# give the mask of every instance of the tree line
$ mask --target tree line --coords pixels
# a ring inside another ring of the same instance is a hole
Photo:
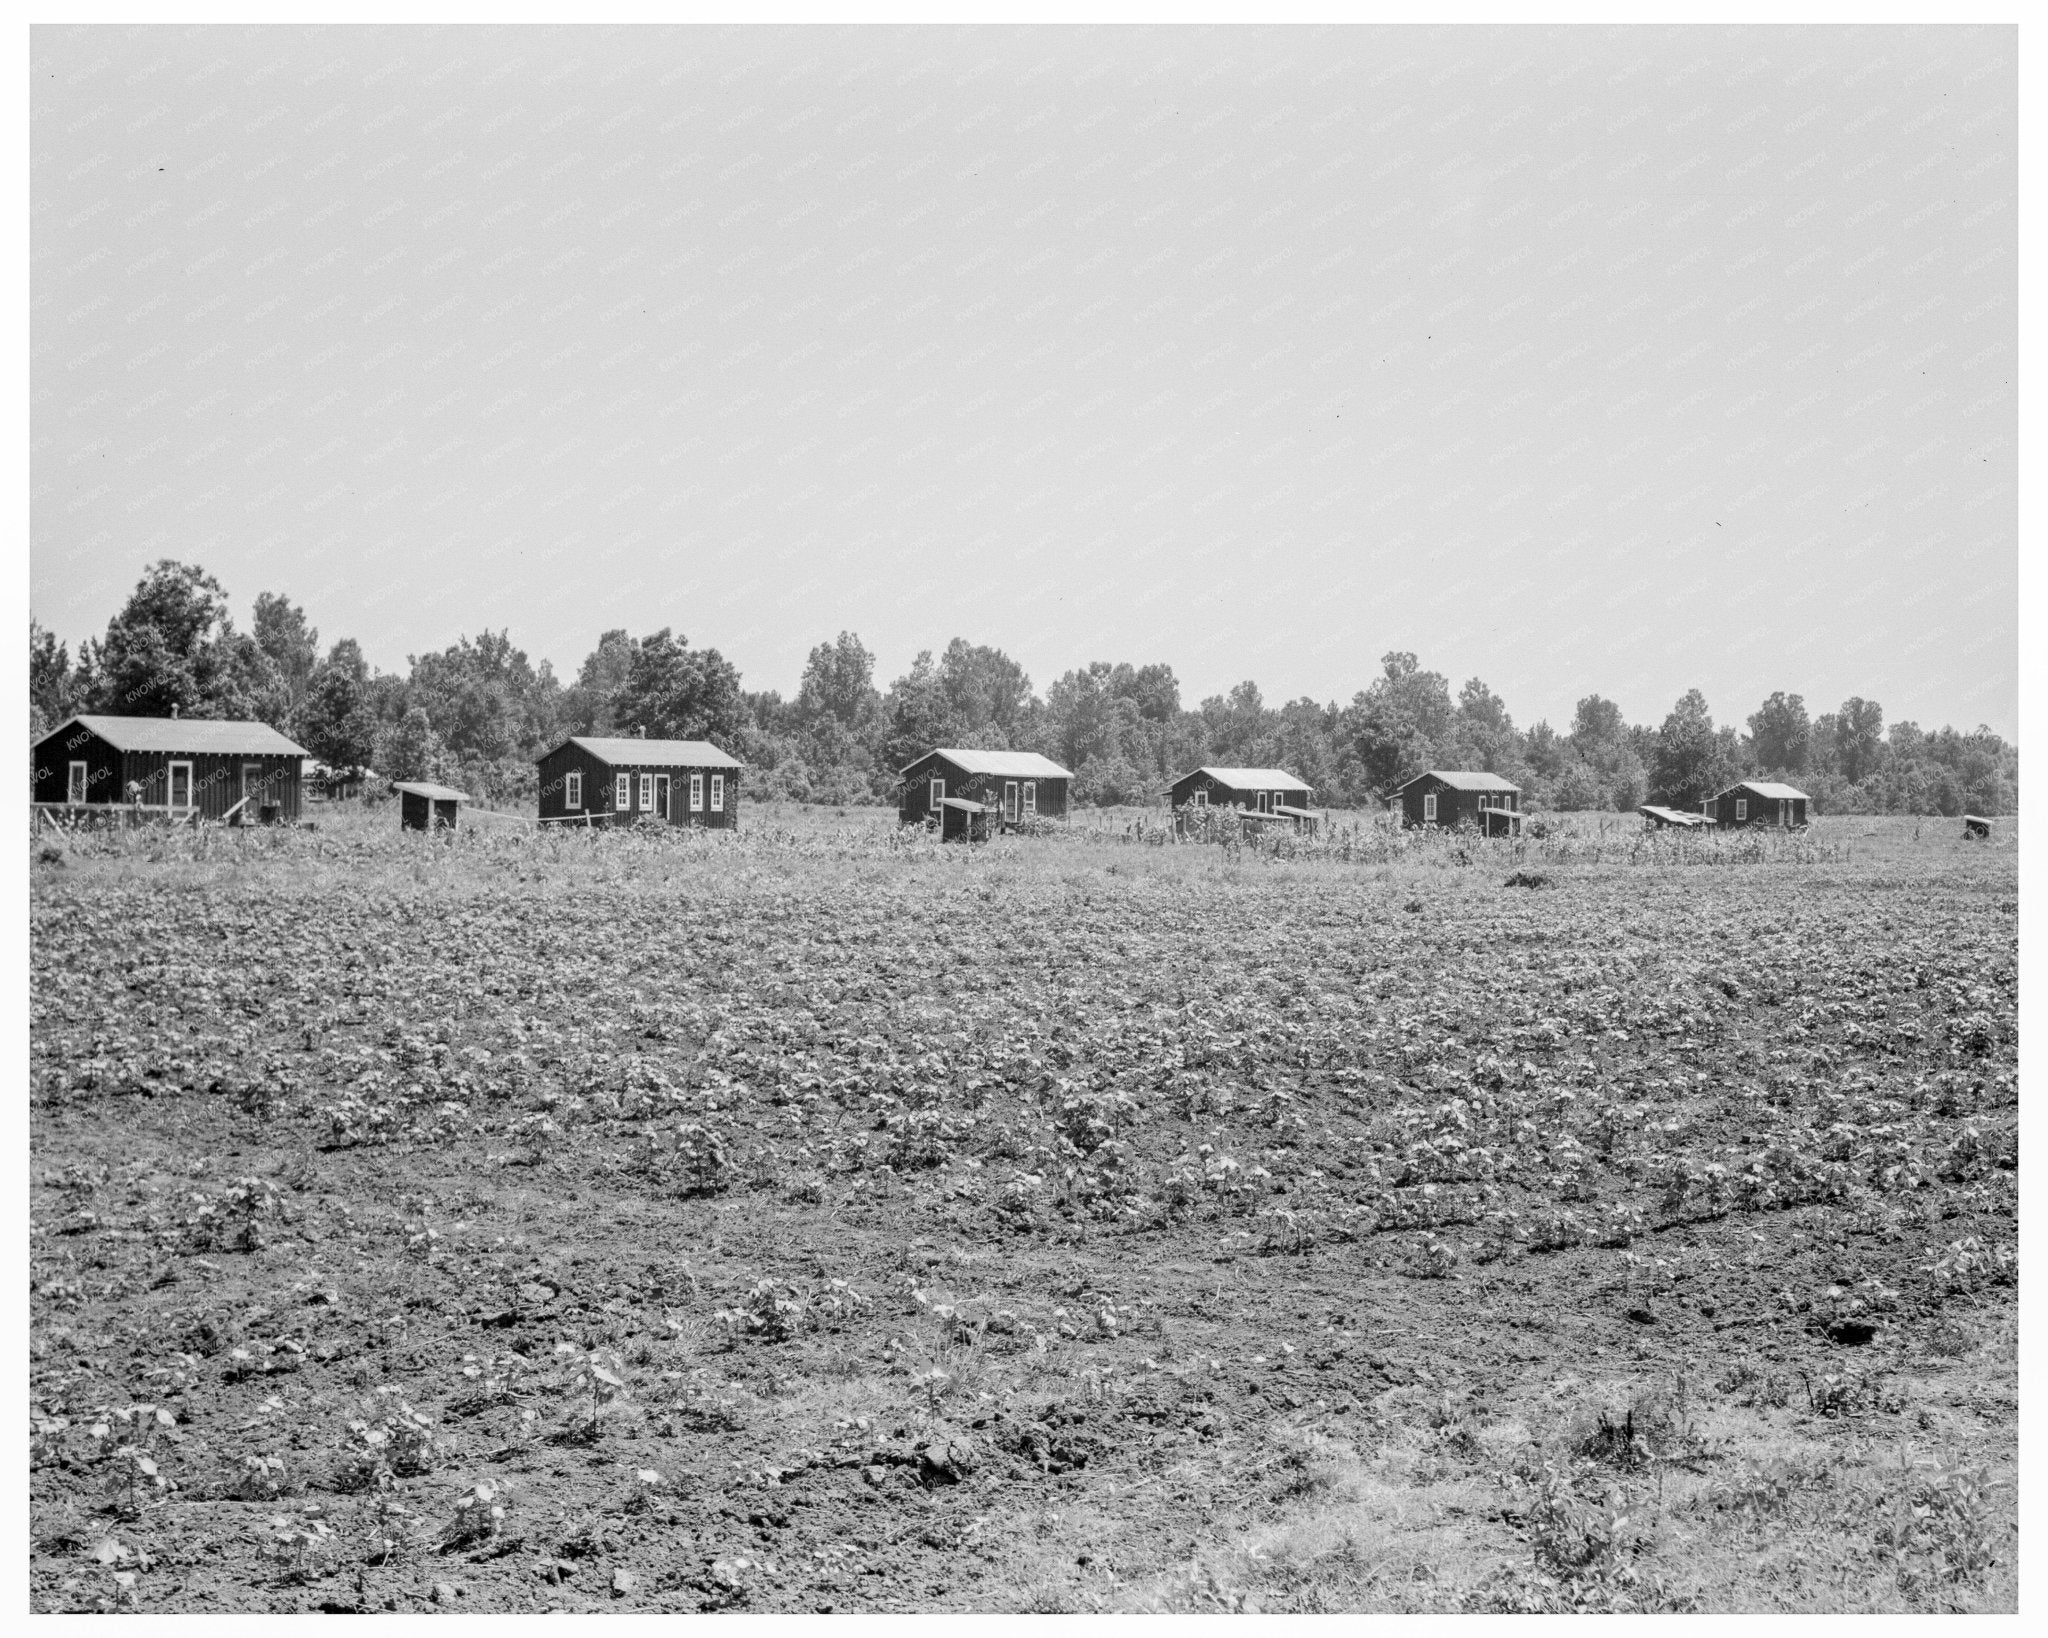
[[[873,654],[849,631],[812,648],[795,697],[746,689],[731,661],[668,627],[639,636],[607,631],[569,682],[492,631],[411,658],[403,675],[372,668],[352,637],[322,646],[303,609],[279,593],[257,597],[248,632],[237,630],[224,587],[200,567],[164,560],[149,570],[101,636],[70,647],[30,619],[31,738],[77,711],[265,720],[334,769],[449,781],[501,806],[534,798],[534,758],[570,733],[708,739],[746,764],[749,796],[847,805],[894,800],[896,771],[933,745],[1040,751],[1074,770],[1077,804],[1149,803],[1182,773],[1202,764],[1283,767],[1309,783],[1326,806],[1370,806],[1425,768],[1485,769],[1521,784],[1532,808],[1629,810],[1646,801],[1688,808],[1745,776],[1796,781],[1822,813],[2011,813],[2017,806],[2017,749],[1983,726],[1970,733],[1886,721],[1878,702],[1857,697],[1814,716],[1798,694],[1772,692],[1741,725],[1715,721],[1700,691],[1687,691],[1658,725],[1627,723],[1618,705],[1596,694],[1579,700],[1570,725],[1517,727],[1504,702],[1476,677],[1457,689],[1406,651],[1383,655],[1379,673],[1346,704],[1302,698],[1270,707],[1251,680],[1188,707],[1170,665],[1098,662],[1066,672],[1039,694],[1021,666],[999,649],[956,639],[880,687]]]

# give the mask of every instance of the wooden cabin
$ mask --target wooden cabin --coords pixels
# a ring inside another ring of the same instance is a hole
[[[708,741],[572,736],[537,760],[540,822],[613,825],[647,821],[682,827],[737,829],[741,763]]]
[[[1170,787],[1169,799],[1171,810],[1236,807],[1257,814],[1307,815],[1312,787],[1278,768],[1243,768],[1203,766],[1184,775]]]
[[[1961,816],[1965,827],[1964,834],[1965,839],[1988,839],[1991,833],[1991,820],[1985,817],[1967,814]]]
[[[402,781],[393,783],[391,789],[400,796],[401,829],[425,831],[439,829],[454,830],[457,826],[459,804],[470,800],[469,796],[452,788],[428,782]]]
[[[1803,828],[1809,821],[1809,796],[1788,785],[1763,781],[1745,781],[1732,786],[1703,803],[1702,812],[1722,829],[1762,826],[1777,828]]]
[[[1393,799],[1399,806],[1403,828],[1472,826],[1486,836],[1519,834],[1523,819],[1518,785],[1490,772],[1430,770],[1415,777],[1398,789]]]
[[[85,714],[73,716],[32,746],[32,800],[38,808],[134,813],[235,822],[296,822],[301,816],[303,763],[309,753],[267,724],[259,722]]]
[[[900,772],[899,821],[919,824],[937,816],[948,798],[964,798],[987,806],[1004,829],[1038,819],[1067,819],[1072,773],[1038,753],[941,748],[926,753]]]

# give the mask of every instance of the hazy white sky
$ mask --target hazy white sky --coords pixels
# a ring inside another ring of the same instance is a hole
[[[1729,721],[1781,687],[1826,710],[1856,692],[1923,723],[2016,729],[2016,43],[2012,29],[766,30],[40,28],[32,35],[32,608],[66,639],[96,633],[156,557],[203,562],[246,610],[260,590],[283,590],[384,667],[491,626],[570,677],[603,629],[673,627],[728,654],[751,686],[793,690],[809,646],[850,627],[878,652],[883,681],[956,634],[1007,649],[1039,685],[1094,658],[1171,663],[1190,702],[1252,676],[1268,697],[1349,698],[1398,647],[1453,678],[1482,675],[1526,725],[1597,689],[1652,722],[1692,685]]]

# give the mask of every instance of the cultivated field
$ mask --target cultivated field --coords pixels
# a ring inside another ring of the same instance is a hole
[[[740,836],[532,835],[481,821],[451,840],[399,836],[391,808],[322,814],[319,830],[32,842],[31,1577],[39,1609],[2012,1609],[2016,1599],[2017,880],[2013,833],[1967,845],[1953,820],[1823,820],[1806,839],[1641,839],[1633,821],[1573,819],[1540,843],[1405,845],[1361,815],[1282,853],[1123,842],[1120,828],[970,849],[897,839],[887,812],[750,812]]]

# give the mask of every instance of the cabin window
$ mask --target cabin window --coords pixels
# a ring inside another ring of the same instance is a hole
[[[1025,782],[1022,788],[1023,812],[1026,817],[1035,817],[1036,811],[1036,787],[1034,782]]]
[[[69,763],[67,800],[73,804],[83,804],[87,801],[88,779],[88,764],[84,761],[73,761]]]
[[[1746,799],[1737,798],[1735,806],[1736,812],[1735,817],[1738,822],[1746,821],[1748,804]]]
[[[1432,823],[1436,821],[1438,814],[1436,793],[1426,793],[1423,799],[1423,817],[1425,822]]]
[[[928,811],[934,814],[938,813],[944,801],[946,788],[944,778],[933,777],[930,782]]]
[[[639,808],[644,811],[651,811],[653,807],[653,774],[644,773],[639,776]]]
[[[630,778],[627,774],[620,773],[615,776],[615,783],[613,807],[615,811],[624,812],[629,810],[631,801]]]
[[[715,774],[710,778],[710,807],[712,812],[722,812],[724,808],[724,776]]]
[[[1198,790],[1193,793],[1192,803],[1195,807],[1205,809],[1208,804],[1208,794],[1206,790]]]
[[[690,795],[689,804],[691,812],[701,812],[703,808],[703,792],[704,776],[700,773],[693,773],[690,777]]]
[[[579,770],[569,772],[565,778],[565,806],[571,810],[581,809],[582,803],[582,774]]]

